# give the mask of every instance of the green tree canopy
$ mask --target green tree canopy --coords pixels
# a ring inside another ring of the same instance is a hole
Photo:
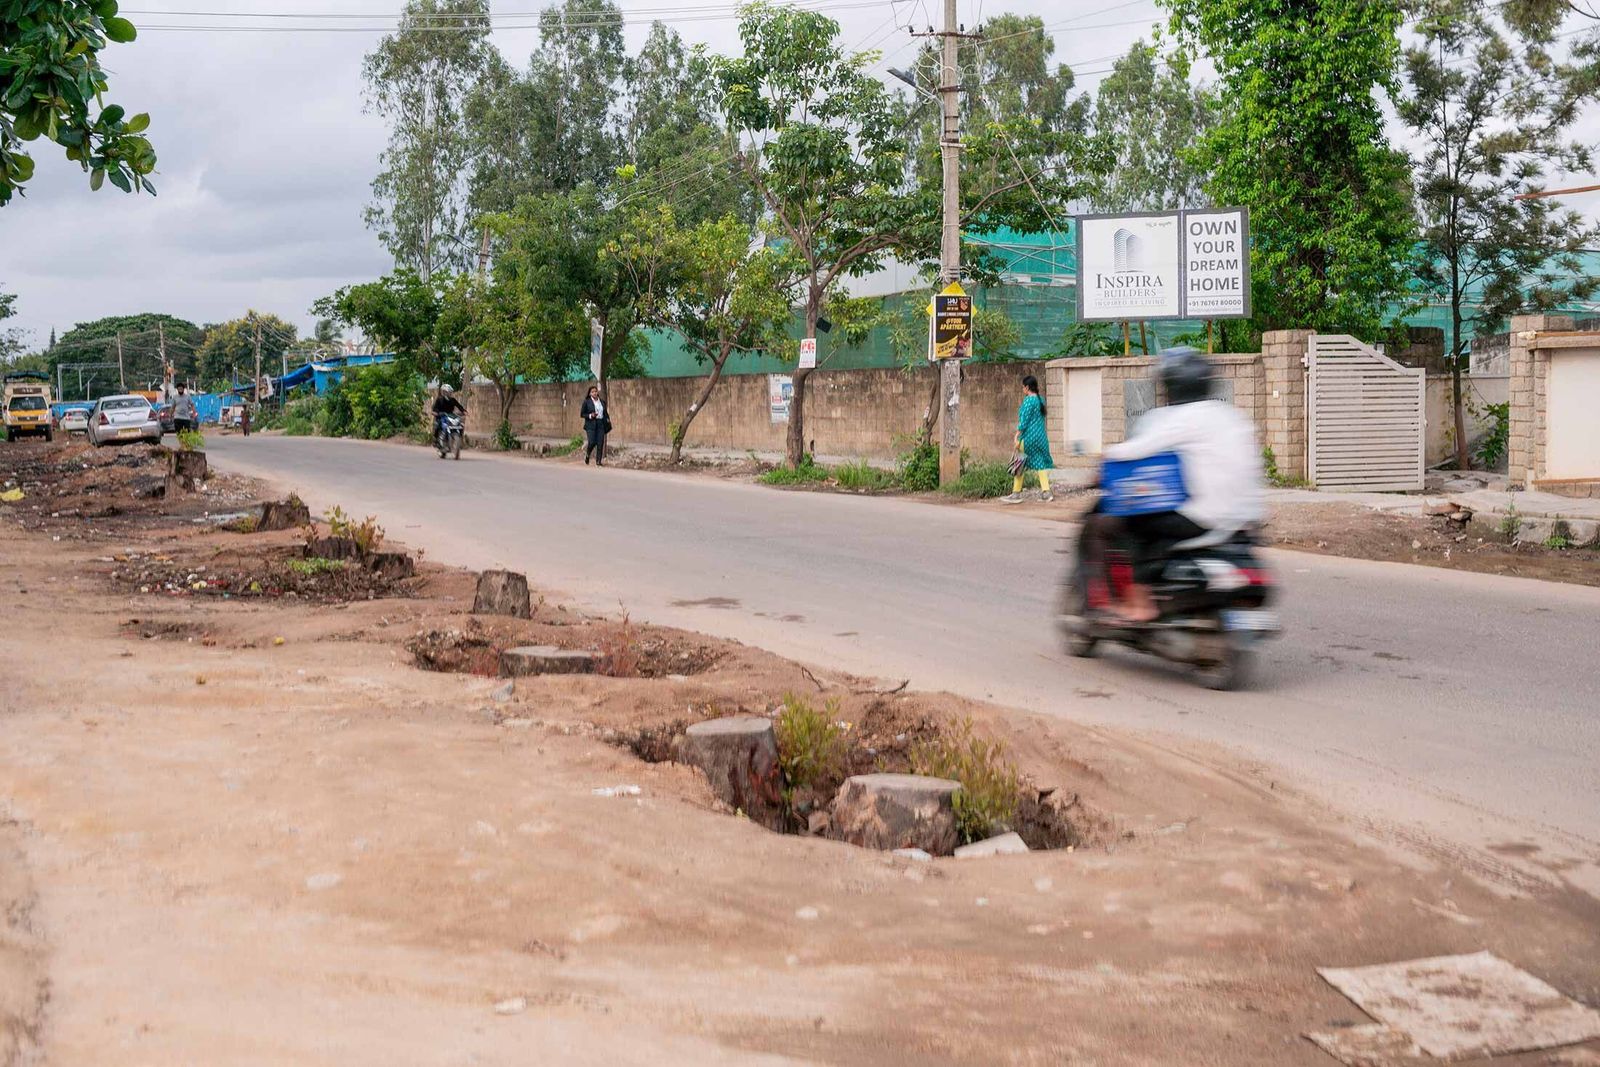
[[[381,159],[382,168],[372,184],[375,201],[366,211],[367,224],[376,231],[399,265],[410,267],[426,280],[438,266],[464,266],[476,248],[465,213],[466,178],[473,143],[462,120],[466,99],[495,56],[489,41],[489,0],[407,0],[397,32],[384,38],[364,62],[368,107],[390,121],[390,139]]]
[[[1421,141],[1414,177],[1422,238],[1412,267],[1421,291],[1448,308],[1452,330],[1455,439],[1458,465],[1467,466],[1462,372],[1472,332],[1494,332],[1513,313],[1551,309],[1600,291],[1600,278],[1588,267],[1583,253],[1600,241],[1600,229],[1553,199],[1516,200],[1516,195],[1542,185],[1551,173],[1588,171],[1594,165],[1590,147],[1570,134],[1583,106],[1600,87],[1595,67],[1560,59],[1548,49],[1548,32],[1535,22],[1519,39],[1507,39],[1484,0],[1425,0],[1417,28],[1419,42],[1405,53],[1406,89],[1397,106],[1399,116]]]
[[[1399,0],[1321,0],[1288,5],[1276,0],[1164,0],[1181,40],[1203,51],[1217,65],[1224,108],[1196,151],[1196,166],[1210,177],[1207,187],[1214,203],[1246,206],[1251,210],[1253,298],[1256,325],[1261,328],[1308,328],[1374,337],[1384,324],[1387,307],[1405,298],[1404,268],[1416,230],[1407,191],[1408,161],[1387,140],[1380,97],[1396,90],[1402,8]]]
[[[1094,129],[1109,140],[1115,164],[1092,198],[1099,211],[1157,211],[1189,206],[1204,206],[1204,173],[1195,167],[1194,148],[1215,121],[1215,101],[1210,93],[1190,83],[1188,64],[1182,53],[1164,56],[1141,40],[1116,62],[1110,75],[1099,84],[1094,107]]]
[[[193,378],[197,370],[197,353],[205,332],[191,321],[166,313],[146,313],[111,316],[77,324],[62,334],[45,352],[51,374],[59,363],[114,362],[118,359],[117,338],[121,334],[123,373],[128,384],[155,385],[164,379],[163,353],[178,379]]]
[[[427,380],[440,379],[459,383],[461,372],[458,347],[440,324],[446,297],[458,284],[454,275],[437,274],[425,280],[417,271],[402,266],[390,275],[368,283],[344,287],[313,304],[313,313],[319,317],[317,340],[322,342],[324,333],[332,334],[335,323],[357,326],[373,343],[393,352]]]
[[[296,327],[277,316],[252,310],[243,317],[207,327],[198,356],[198,375],[202,387],[210,389],[229,389],[235,381],[246,383],[252,381],[256,365],[256,343],[259,335],[262,373],[275,375],[279,372],[282,355],[296,342]]]
[[[9,0],[0,6],[0,206],[4,206],[33,177],[35,161],[23,145],[41,138],[55,142],[90,175],[91,188],[98,190],[107,179],[124,192],[141,190],[156,194],[148,178],[155,168],[156,155],[144,132],[151,122],[147,114],[128,115],[122,106],[103,102],[110,83],[99,56],[110,43],[130,43],[136,38],[135,25],[117,15],[117,0]]]

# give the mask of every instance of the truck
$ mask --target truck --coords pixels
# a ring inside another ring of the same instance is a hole
[[[4,438],[8,441],[14,441],[24,436],[42,436],[47,440],[53,440],[53,429],[50,411],[52,397],[48,374],[31,371],[19,371],[3,375],[3,390],[0,394],[0,417],[3,421]]]

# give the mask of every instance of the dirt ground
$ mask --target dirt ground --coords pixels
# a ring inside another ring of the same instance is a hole
[[[21,480],[28,496],[0,507],[0,594],[9,609],[0,655],[0,1064],[790,1064],[1332,1064],[1301,1033],[1367,1021],[1313,969],[1491,949],[1589,1004],[1600,1003],[1600,908],[1559,883],[1485,884],[1438,858],[1392,852],[1261,768],[1208,748],[1102,730],[837,674],[701,635],[638,628],[639,676],[500,679],[414,666],[430,634],[474,633],[491,648],[533,640],[603,650],[621,626],[541,600],[532,620],[472,620],[472,576],[424,560],[416,578],[322,594],[251,578],[285,566],[299,533],[228,533],[212,521],[255,496],[253,485],[222,477],[183,501],[132,501],[126,487],[148,470],[42,443],[0,448],[0,481]],[[624,742],[644,730],[738,711],[766,714],[789,692],[839,703],[839,716],[883,738],[971,714],[1040,786],[1072,804],[1084,845],[996,859],[917,862],[811,837],[775,835],[719,809],[698,771],[639,759]],[[1574,1063],[1545,1052],[1499,1063]],[[638,785],[639,795],[596,795],[616,785]]]

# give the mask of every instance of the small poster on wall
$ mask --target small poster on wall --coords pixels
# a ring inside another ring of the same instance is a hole
[[[793,392],[793,379],[790,375],[769,374],[769,408],[772,425],[789,423],[789,415]]]

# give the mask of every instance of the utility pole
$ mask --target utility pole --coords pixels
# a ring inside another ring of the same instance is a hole
[[[116,335],[118,361],[119,379],[119,389],[126,391],[124,363],[123,336],[121,331],[118,331]]]
[[[478,281],[483,282],[491,254],[491,236],[489,228],[485,225],[483,233],[478,257],[477,272]]]
[[[168,363],[164,332],[164,322],[158,321],[158,351],[162,375],[161,394],[164,401],[170,399],[172,395],[172,380],[171,369]]]
[[[255,364],[254,383],[252,394],[253,401],[259,404],[260,398],[261,374],[261,326],[259,320],[252,311],[251,316],[254,327],[254,360]]]
[[[945,0],[942,38],[940,98],[942,107],[941,153],[943,176],[943,221],[941,247],[941,281],[946,284],[960,282],[960,210],[959,177],[961,143],[960,139],[959,86],[957,63],[959,37],[956,0]],[[949,358],[940,362],[941,402],[940,483],[947,485],[959,480],[961,461],[960,402],[961,359]]]

